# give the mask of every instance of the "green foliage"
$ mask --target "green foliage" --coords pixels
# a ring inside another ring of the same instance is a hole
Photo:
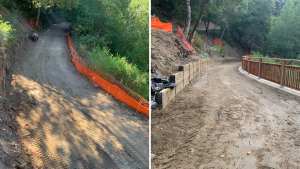
[[[207,50],[210,51],[212,53],[216,52],[220,52],[221,51],[221,47],[219,45],[215,45],[211,47]]]
[[[267,37],[268,37],[267,43],[266,43],[265,47],[267,51],[268,52],[277,55],[277,57],[294,59],[298,59],[298,57],[300,53],[300,47],[299,49],[300,42],[300,38],[299,40],[300,35],[299,28],[300,24],[299,19],[300,9],[300,5],[298,1],[294,0],[288,0],[282,9],[278,17],[273,17],[272,22],[272,26],[270,31]]]
[[[223,45],[221,50],[220,53],[221,56],[224,57],[228,54],[229,48],[227,45]]]
[[[204,48],[202,40],[201,39],[198,43],[198,48],[201,50]]]
[[[16,30],[13,27],[9,22],[4,20],[0,14],[0,47],[2,47],[6,45],[10,42],[14,42],[16,41],[16,37],[15,34]]]
[[[118,0],[79,0],[79,4],[77,7],[70,10],[66,8],[54,8],[54,12],[64,20],[70,22],[71,30],[70,34],[73,42],[77,47],[84,46],[85,50],[91,51],[98,47],[103,48],[107,47],[114,56],[115,57],[126,58],[126,60],[142,73],[149,74],[149,6],[149,0],[126,0],[122,1]],[[148,88],[148,84],[130,76],[127,78],[134,78],[130,81],[144,85],[140,88]],[[138,94],[148,97],[148,90],[134,89]],[[111,69],[109,69],[107,73],[114,74]],[[92,60],[92,64],[93,62],[97,60]],[[146,92],[144,93],[138,93],[140,92]]]
[[[54,0],[56,1],[50,0],[32,0],[33,4],[35,4],[35,8],[42,7],[48,8],[56,5],[57,7],[62,8],[66,8],[70,10],[71,9],[77,7],[78,3],[79,3],[78,0]]]
[[[168,23],[168,21],[164,18],[159,18],[159,20],[163,23]]]
[[[251,53],[251,57],[266,58],[271,58],[268,56],[264,56],[261,52],[257,51],[252,51]],[[263,60],[263,62],[270,63],[278,64],[279,63],[280,65],[280,61],[270,60],[265,60],[267,59]],[[251,59],[255,61],[259,61],[259,59]]]
[[[177,26],[178,25],[182,27],[184,27],[184,24],[180,22],[177,22]]]
[[[108,72],[112,75],[117,79],[122,79],[123,81],[122,83],[134,91],[141,94],[143,98],[148,99],[148,94],[149,90],[148,79],[149,77],[147,73],[144,73],[139,70],[136,66],[128,62],[125,57],[122,57],[118,55],[114,56],[112,55],[107,47],[99,48],[101,47],[96,47],[91,51],[93,52],[89,52],[89,56],[93,64],[98,67],[102,69],[103,71]]]

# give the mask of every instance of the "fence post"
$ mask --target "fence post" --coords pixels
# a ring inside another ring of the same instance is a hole
[[[140,99],[136,112],[138,112],[139,106],[140,108],[141,101]]]
[[[261,68],[262,58],[260,58],[259,61],[259,80],[261,77]]]
[[[281,73],[281,83],[280,84],[282,88],[284,85],[285,75],[285,71],[286,61],[284,60],[282,60]]]
[[[248,75],[250,72],[250,57],[248,57]]]

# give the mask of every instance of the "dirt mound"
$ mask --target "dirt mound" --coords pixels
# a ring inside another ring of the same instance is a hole
[[[196,50],[194,54],[185,46],[185,45],[179,37],[174,33],[170,33],[163,31],[155,29],[151,29],[151,46],[152,44],[151,53],[151,72],[152,72],[151,76],[154,77],[161,77],[166,78],[170,75],[177,72],[178,70],[178,66],[190,63],[191,62],[204,58],[204,55],[197,52]]]

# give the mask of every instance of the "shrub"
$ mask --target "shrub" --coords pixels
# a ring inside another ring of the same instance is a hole
[[[88,52],[89,57],[92,63],[96,66],[100,68],[104,71],[110,74],[120,81],[122,78],[123,82],[121,82],[132,90],[139,94],[143,97],[148,100],[149,96],[149,88],[148,81],[149,75],[148,73],[144,73],[140,70],[136,67],[138,66],[132,64],[127,61],[125,57],[122,57],[118,55],[114,56],[110,53],[110,51],[107,47],[99,48],[101,47],[96,47],[92,49],[92,52]]]
[[[16,39],[15,34],[14,34],[16,31],[13,27],[9,22],[4,20],[0,14],[0,47],[4,47],[3,46],[8,44],[8,42],[14,42]]]
[[[214,46],[209,48],[208,51],[210,51],[212,53],[216,52],[220,52],[221,51],[221,47],[218,45],[214,45]]]
[[[228,54],[229,48],[228,46],[224,45],[223,46],[220,53],[221,56],[224,57]]]
[[[177,22],[177,26],[178,25],[182,27],[184,27],[184,24],[180,22]]]
[[[201,51],[203,48],[203,44],[201,39],[198,43],[198,47]]]

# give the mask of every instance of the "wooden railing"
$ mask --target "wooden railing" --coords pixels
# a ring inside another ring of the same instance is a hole
[[[285,59],[269,58],[260,58],[248,56],[243,56],[242,63],[242,68],[249,73],[254,75],[260,78],[268,80],[273,82],[282,86],[284,86],[298,90],[300,90],[300,67],[298,66],[294,66],[288,65],[285,63],[290,62],[300,62],[300,60]],[[282,64],[267,63],[262,61],[264,60],[275,60]],[[259,60],[257,61],[254,60]]]

